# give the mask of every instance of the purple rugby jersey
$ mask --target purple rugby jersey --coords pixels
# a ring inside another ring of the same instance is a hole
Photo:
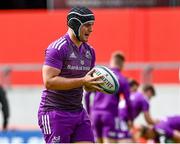
[[[77,78],[84,77],[89,70],[94,67],[95,61],[95,55],[94,51],[87,43],[83,43],[80,47],[81,48],[76,47],[74,43],[71,40],[68,34],[65,34],[64,36],[50,44],[48,48],[46,49],[45,54],[45,60],[44,65],[47,65],[61,70],[61,72],[59,76],[67,78]],[[82,109],[82,99],[83,91],[82,87],[78,87],[80,88],[76,88],[69,90],[50,90],[44,89],[42,95],[40,106],[40,110],[44,111],[48,111],[54,109],[58,109],[68,111],[74,111]]]
[[[119,82],[120,87],[119,88],[118,92],[114,94],[105,94],[100,92],[96,92],[96,94],[94,98],[94,102],[93,104],[92,111],[100,110],[103,111],[110,112],[112,115],[117,116],[118,112],[118,106],[120,94],[123,94],[125,98],[127,101],[129,108],[131,109],[129,97],[130,93],[129,90],[129,86],[126,78],[120,73],[119,69],[115,68],[111,68],[111,69],[117,77]]]
[[[162,134],[169,138],[172,138],[173,136],[173,130],[175,130],[180,131],[180,116],[170,116],[172,117],[168,117],[162,120],[154,126],[155,131],[159,133],[160,134]]]
[[[132,108],[132,112],[133,120],[142,112],[144,111],[148,111],[149,109],[149,102],[143,94],[139,92],[134,92],[136,93],[132,93],[130,97],[131,104]],[[125,101],[121,101],[119,105],[119,117],[123,120],[127,121],[128,117],[127,106]]]

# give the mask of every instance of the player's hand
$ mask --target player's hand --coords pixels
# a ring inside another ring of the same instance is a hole
[[[131,129],[132,129],[134,124],[133,125],[133,121],[129,120],[128,119],[127,125],[128,123],[128,128]]]
[[[90,92],[100,91],[101,93],[103,90],[103,89],[96,85],[92,85],[91,87],[84,86],[85,91]]]
[[[92,77],[92,73],[93,74],[95,70],[93,69],[87,73],[83,79],[84,81],[84,86],[85,88],[90,90],[91,91],[102,91],[102,89],[97,85],[104,83],[101,79],[103,76],[103,75],[98,76],[94,77]]]
[[[154,120],[156,125],[158,123],[162,120],[158,119],[157,119]]]

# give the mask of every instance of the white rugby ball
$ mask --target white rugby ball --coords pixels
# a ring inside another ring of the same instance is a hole
[[[93,68],[95,70],[93,74],[92,75],[93,77],[101,75],[105,75],[100,79],[104,81],[104,83],[102,84],[98,84],[100,85],[98,86],[102,88],[104,93],[112,94],[117,92],[119,88],[119,84],[118,80],[116,76],[113,72],[113,71],[108,68],[104,66],[102,66],[98,65]]]

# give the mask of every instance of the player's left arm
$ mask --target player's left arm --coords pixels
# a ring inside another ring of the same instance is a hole
[[[87,86],[85,86],[83,87],[86,92],[93,92],[97,91],[97,89],[98,85],[96,88],[91,87],[91,88]],[[98,89],[99,91],[101,90],[99,89]]]
[[[96,57],[95,52],[93,47],[89,45],[90,49],[89,48],[91,55],[91,68],[92,70],[95,65]],[[86,92],[94,92],[98,90],[95,88],[94,88],[90,87],[92,88],[85,86],[83,87]],[[98,86],[97,85],[97,87],[98,87]]]

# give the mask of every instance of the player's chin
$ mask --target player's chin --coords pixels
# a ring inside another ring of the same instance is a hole
[[[86,37],[84,38],[83,39],[84,42],[88,42],[88,38]]]
[[[90,37],[85,36],[82,38],[82,42],[88,42],[88,38]]]

